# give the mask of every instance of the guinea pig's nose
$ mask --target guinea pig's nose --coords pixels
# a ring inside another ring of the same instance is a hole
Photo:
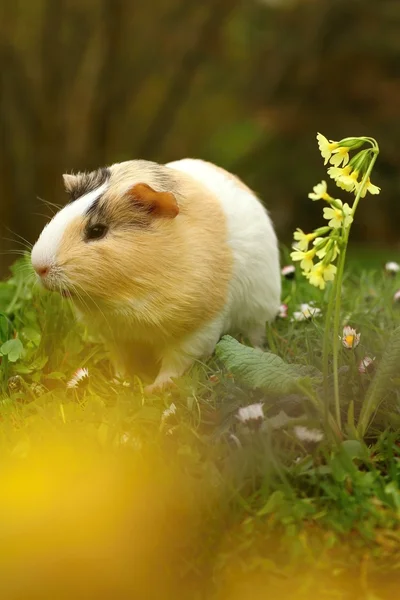
[[[37,274],[42,278],[48,275],[50,269],[48,266],[40,265],[39,266],[35,266],[34,268]]]

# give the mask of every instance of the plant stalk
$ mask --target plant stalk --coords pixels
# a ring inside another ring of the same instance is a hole
[[[338,355],[339,357],[339,338],[340,316],[341,302],[342,284],[348,241],[351,228],[351,223],[348,228],[344,231],[343,241],[343,245],[340,256],[336,280],[335,291],[332,295],[335,299],[335,306],[333,330],[333,367],[334,389],[334,398],[336,419],[339,430],[342,431],[340,405],[339,382]],[[370,175],[378,155],[379,150],[377,146],[374,147],[374,154],[362,180],[354,202],[352,208],[352,212],[353,220],[359,202],[361,197],[361,193],[366,182]],[[324,361],[328,359],[324,356]]]
[[[335,283],[332,288],[328,304],[327,314],[326,314],[324,335],[323,342],[323,376],[324,398],[324,413],[325,425],[328,426],[329,419],[330,415],[329,410],[329,390],[328,386],[329,368],[329,350],[331,339],[330,335],[331,333],[331,326],[335,295]]]

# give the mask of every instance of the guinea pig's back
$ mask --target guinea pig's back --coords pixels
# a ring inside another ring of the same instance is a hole
[[[210,189],[220,203],[226,217],[228,234],[228,243],[231,248],[234,260],[233,275],[230,288],[229,310],[227,312],[227,330],[235,329],[244,330],[249,329],[249,322],[259,323],[274,318],[279,308],[281,289],[281,281],[277,238],[269,215],[255,194],[236,176],[213,164],[197,159],[185,159],[167,164],[167,166],[186,173]]]

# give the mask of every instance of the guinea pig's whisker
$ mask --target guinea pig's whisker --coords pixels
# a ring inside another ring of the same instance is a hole
[[[70,283],[69,286],[70,288],[77,297],[78,299],[84,306],[88,311],[89,313],[90,309],[90,308],[80,292],[74,284]]]
[[[35,212],[31,214],[33,214],[33,215],[45,218],[45,219],[49,219],[49,215],[47,215],[44,213]]]
[[[11,255],[16,255],[24,257],[27,255],[26,251],[25,251],[21,249],[12,249],[8,251],[1,252],[0,255],[6,255],[4,256]]]
[[[112,328],[105,314],[99,305],[93,297],[80,285],[79,286],[80,289],[85,295],[94,305],[96,307],[103,317],[105,322],[110,330],[112,332]]]
[[[110,334],[114,337],[114,330],[106,315],[99,304],[96,301],[80,284],[75,284],[74,288],[76,292],[76,285],[79,285],[79,287],[81,291],[90,301],[97,309],[102,316],[106,325],[109,330]],[[81,300],[83,301],[82,297],[81,295]],[[87,306],[86,302],[84,306]],[[89,306],[88,309],[90,311]]]
[[[22,242],[21,241],[8,238],[2,238],[6,241],[12,242],[13,246],[14,244],[18,244],[23,247],[21,248],[11,248],[11,250],[19,250],[25,254],[26,255],[30,255],[31,249],[32,248],[28,247]]]
[[[89,298],[89,300],[93,301],[87,292],[78,284],[73,284],[71,281],[68,285],[72,290],[79,300],[87,310],[89,313],[90,311],[90,307],[86,300],[84,298],[83,294]]]
[[[58,282],[56,288],[57,286],[57,290],[61,298],[61,302],[64,306],[64,298],[62,293],[63,289],[60,282]]]
[[[39,200],[50,208],[53,209],[55,209],[53,213],[53,215],[57,212],[62,208],[62,206],[51,202],[43,199],[43,198],[37,196],[38,201]]]
[[[10,241],[14,243],[19,243],[30,250],[31,250],[33,246],[34,245],[21,235],[8,228],[6,228],[9,233],[10,233],[18,238],[19,238],[19,240],[10,238],[4,238],[5,240]]]

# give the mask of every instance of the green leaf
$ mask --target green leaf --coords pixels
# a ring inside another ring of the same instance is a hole
[[[341,446],[346,455],[352,460],[356,458],[359,459],[365,459],[367,454],[365,446],[361,442],[357,440],[346,440],[341,443]]]
[[[11,337],[13,328],[11,323],[5,313],[0,313],[0,343],[4,343],[5,342]]]
[[[280,508],[284,504],[285,498],[283,492],[279,490],[275,490],[269,497],[267,501],[261,509],[257,512],[257,516],[262,516],[270,514]]]
[[[0,348],[0,352],[3,356],[7,356],[10,362],[16,362],[22,356],[23,352],[23,345],[19,339],[13,339],[4,343]]]
[[[41,339],[41,335],[39,331],[31,327],[26,327],[22,330],[21,334],[26,340],[32,342],[35,346],[39,346]]]
[[[66,378],[65,374],[61,372],[52,372],[52,373],[44,375],[45,380],[46,379],[53,380],[62,380]]]
[[[139,409],[135,415],[135,419],[142,421],[153,422],[159,422],[161,418],[162,412],[161,410],[155,407],[146,405]]]
[[[226,336],[218,344],[216,350],[217,357],[223,362],[228,370],[240,381],[254,389],[261,389],[272,394],[288,394],[298,389],[298,384],[307,383],[312,379],[320,381],[321,373],[315,368],[301,365],[285,363],[279,356],[243,345],[230,336]]]
[[[400,508],[400,492],[397,484],[395,481],[391,481],[386,485],[384,490],[386,495],[390,496],[396,509],[399,510]]]
[[[368,429],[373,416],[384,399],[387,393],[393,386],[393,381],[398,375],[400,360],[400,327],[397,327],[392,334],[387,344],[387,348],[377,369],[376,374],[367,392],[361,411],[357,428],[360,435],[364,436]]]

